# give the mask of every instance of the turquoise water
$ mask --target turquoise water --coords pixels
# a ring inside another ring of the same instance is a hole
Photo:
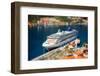
[[[34,58],[43,54],[47,52],[49,50],[46,50],[43,46],[42,48],[42,44],[47,38],[46,37],[51,34],[55,33],[59,30],[57,29],[60,29],[64,31],[68,29],[68,26],[64,25],[60,26],[51,25],[53,26],[45,26],[41,25],[39,26],[35,26],[31,28],[28,28],[28,60],[32,60]],[[83,43],[88,43],[88,27],[85,25],[71,25],[69,26],[73,29],[76,29],[78,32],[78,37],[81,41],[81,43],[77,46],[82,46]]]

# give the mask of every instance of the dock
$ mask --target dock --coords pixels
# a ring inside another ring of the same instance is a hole
[[[75,47],[70,46],[74,44],[72,42],[69,44],[67,44],[64,46],[51,50],[46,53],[44,53],[44,54],[37,57],[32,60],[53,60],[66,59],[73,59],[86,58],[88,57],[88,48],[84,46],[80,47],[77,47],[73,46]]]

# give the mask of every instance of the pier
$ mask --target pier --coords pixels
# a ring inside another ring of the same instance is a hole
[[[80,59],[84,58],[88,58],[88,48],[86,44],[84,45],[86,46],[79,47],[75,47],[78,46],[74,44],[76,44],[74,40],[73,42],[71,42],[68,44],[67,44],[64,46],[51,50],[48,52],[44,54],[33,59],[34,60],[53,60],[66,59],[79,59],[82,58]],[[78,42],[80,41],[76,39],[77,43]]]

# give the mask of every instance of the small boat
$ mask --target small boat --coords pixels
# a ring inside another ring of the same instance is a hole
[[[57,33],[52,34],[48,36],[47,35],[47,40],[41,45],[47,49],[51,49],[63,46],[68,43],[76,39],[78,35],[78,31],[74,29],[73,29],[69,31],[70,30],[66,31],[60,31],[60,28]]]

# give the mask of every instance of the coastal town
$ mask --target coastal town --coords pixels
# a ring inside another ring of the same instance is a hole
[[[75,16],[69,17],[62,17],[64,16],[58,17],[60,16],[56,17],[51,17],[53,16],[47,17],[45,16],[37,18],[38,17],[30,16],[28,23],[29,27],[33,27],[39,25],[37,26],[41,25],[48,26],[53,25],[57,26],[62,25],[76,25],[80,24],[83,25],[87,25],[88,24],[87,19],[87,17],[75,17],[77,16],[73,17]]]

